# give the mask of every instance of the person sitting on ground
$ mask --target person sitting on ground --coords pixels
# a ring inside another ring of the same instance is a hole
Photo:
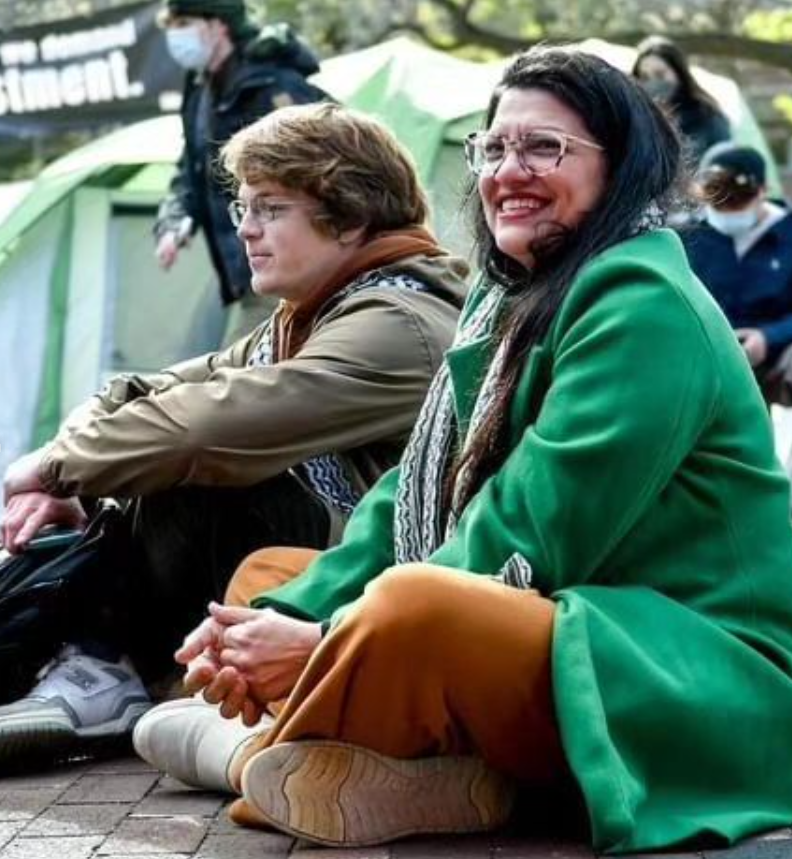
[[[514,59],[494,92],[483,129],[466,140],[466,153],[479,191],[474,201],[482,275],[463,312],[455,341],[432,386],[399,466],[384,476],[356,510],[339,546],[312,560],[303,574],[254,598],[250,608],[215,606],[177,654],[189,667],[185,682],[222,709],[177,701],[147,713],[135,733],[136,748],[155,764],[175,773],[191,754],[227,756],[206,768],[244,796],[231,808],[236,821],[264,824],[323,845],[373,844],[420,832],[460,832],[495,828],[507,820],[518,783],[550,792],[557,786],[578,787],[585,801],[597,851],[629,852],[666,848],[709,833],[727,841],[792,820],[792,530],[788,515],[789,484],[776,459],[764,405],[728,323],[690,269],[679,236],[659,225],[682,160],[679,137],[636,82],[599,58],[572,50],[537,48]],[[285,576],[272,549],[243,563],[229,590],[238,598]],[[259,733],[241,744],[222,740],[239,712]],[[264,708],[288,696],[274,723]]]
[[[188,361],[149,378],[119,377],[69,419],[51,443],[11,465],[5,477],[7,511],[2,527],[3,544],[18,553],[44,525],[84,526],[84,500],[110,496],[128,500],[108,579],[118,584],[110,627],[91,637],[114,642],[114,653],[127,652],[146,680],[172,669],[172,650],[203,617],[208,599],[220,598],[238,561],[258,547],[283,544],[322,548],[337,542],[346,519],[368,486],[399,457],[429,384],[451,339],[464,297],[467,265],[443,251],[424,225],[428,209],[410,157],[381,123],[328,103],[282,108],[236,134],[223,150],[223,163],[240,187],[229,213],[245,246],[255,292],[281,298],[275,316],[226,351]],[[48,727],[37,722],[57,721],[66,746],[78,736],[130,730],[132,718],[121,718],[128,691],[143,694],[132,668],[108,664],[107,647],[98,652],[83,641],[82,650],[69,649],[26,700],[0,709],[0,758],[7,747],[28,754]],[[113,687],[100,713],[91,705],[92,683]],[[79,688],[61,682],[77,665],[83,675]]]
[[[731,131],[729,121],[715,100],[696,81],[684,52],[672,40],[659,36],[651,36],[639,43],[632,74],[659,104],[668,109],[677,123],[686,144],[688,158],[691,164],[696,165],[708,148],[731,137]]]
[[[766,166],[761,153],[751,147],[725,143],[714,147],[705,155],[698,178],[698,188],[704,207],[701,221],[682,232],[691,266],[723,310],[735,331],[768,403],[792,404],[792,212],[768,199],[766,185]]]

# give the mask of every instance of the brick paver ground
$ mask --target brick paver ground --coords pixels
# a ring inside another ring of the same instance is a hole
[[[385,847],[339,850],[313,847],[280,834],[239,829],[227,820],[224,811],[225,797],[192,789],[154,771],[141,760],[126,758],[117,760],[74,764],[48,773],[0,778],[0,859],[492,859],[595,859],[581,837],[565,835],[558,823],[540,827],[542,834],[504,833],[494,837],[482,836],[408,840]],[[666,859],[792,859],[792,830],[779,830],[729,850],[663,854]]]

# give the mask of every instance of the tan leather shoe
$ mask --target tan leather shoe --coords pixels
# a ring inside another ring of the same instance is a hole
[[[245,800],[263,820],[284,832],[318,843],[335,846],[371,845],[421,833],[459,833],[493,829],[505,823],[513,806],[514,786],[508,778],[492,770],[476,757],[439,757],[410,760],[390,758],[364,748],[331,741],[302,741],[277,744],[252,756],[242,772],[242,792]]]

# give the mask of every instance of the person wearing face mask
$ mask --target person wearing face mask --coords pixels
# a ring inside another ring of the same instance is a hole
[[[687,157],[693,164],[697,164],[708,148],[731,137],[729,122],[712,97],[696,82],[686,56],[677,45],[664,37],[652,36],[640,42],[632,73],[654,100],[668,109],[675,120],[687,145]]]
[[[286,25],[270,25],[259,32],[246,15],[244,0],[165,0],[159,18],[171,56],[186,72],[182,109],[184,147],[168,194],[161,204],[154,229],[157,259],[164,270],[169,270],[197,230],[202,229],[219,284],[222,303],[229,311],[223,343],[229,345],[253,329],[274,308],[271,300],[256,296],[250,289],[250,274],[244,251],[226,215],[231,196],[215,168],[220,147],[238,130],[275,109],[290,104],[320,100],[326,95],[307,81],[305,77],[319,70],[316,58]]]
[[[705,155],[698,178],[698,190],[703,202],[702,221],[682,234],[692,267],[716,300],[731,323],[760,384],[766,401],[792,405],[792,213],[767,198],[765,183],[766,169],[762,155],[753,148],[727,143],[714,147]]]

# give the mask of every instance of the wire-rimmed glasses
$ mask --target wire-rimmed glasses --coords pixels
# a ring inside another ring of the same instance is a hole
[[[295,208],[316,208],[315,204],[298,201],[290,201],[272,202],[262,198],[255,198],[248,202],[237,199],[232,200],[228,205],[228,214],[234,227],[238,229],[248,212],[258,226],[263,226],[278,219],[289,210]]]

